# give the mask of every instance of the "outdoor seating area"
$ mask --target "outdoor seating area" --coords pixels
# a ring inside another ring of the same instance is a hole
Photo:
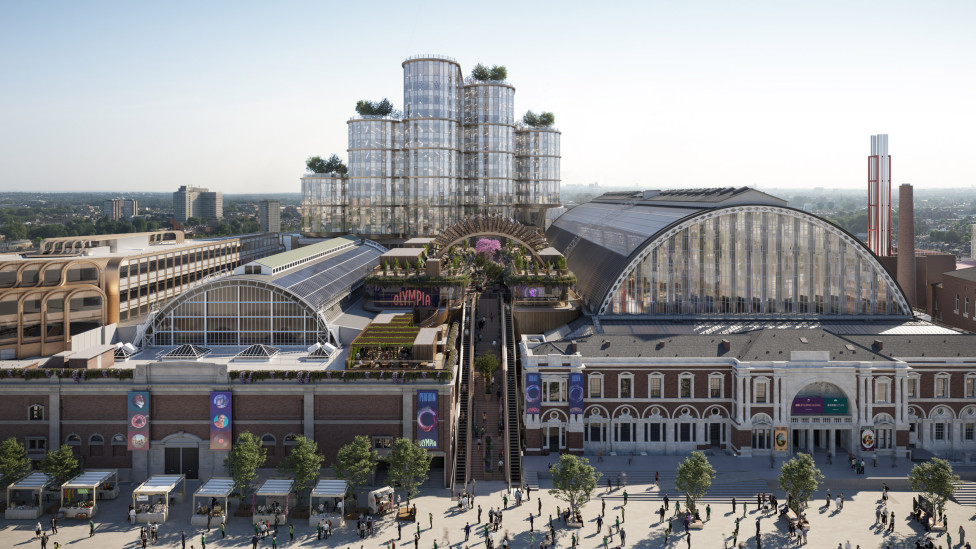
[[[45,490],[51,482],[51,477],[41,472],[33,472],[7,487],[6,509],[4,519],[35,519],[43,515],[43,498]]]
[[[191,518],[191,524],[195,526],[208,527],[214,524],[218,525],[226,521],[229,497],[233,493],[234,485],[234,479],[215,477],[209,480],[193,494],[193,514]]]
[[[60,512],[67,518],[87,519],[93,517],[97,512],[97,499],[114,499],[118,494],[118,476],[116,471],[87,471],[63,484],[61,488],[61,499]]]
[[[270,523],[272,525],[286,523],[289,512],[290,495],[293,489],[294,481],[290,479],[267,479],[255,493],[252,500],[252,524]]]
[[[129,511],[130,523],[153,523],[164,522],[168,519],[170,502],[180,503],[184,502],[186,489],[184,475],[154,475],[132,491],[132,506]]]
[[[422,370],[437,369],[444,363],[442,353],[444,330],[440,328],[421,328],[413,324],[413,314],[384,313],[377,316],[351,343],[347,367],[353,369],[396,370]]]
[[[320,521],[331,521],[336,525],[341,525],[343,521],[344,499],[348,489],[348,482],[344,480],[328,479],[321,479],[311,491],[309,505],[310,513],[308,522],[309,526],[315,527]]]

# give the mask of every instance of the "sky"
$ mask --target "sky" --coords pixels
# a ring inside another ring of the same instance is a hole
[[[640,189],[726,186],[864,188],[871,133],[889,133],[893,184],[911,183],[920,188],[976,186],[976,172],[970,165],[976,139],[976,2],[754,1],[624,2],[284,2],[101,2],[8,0],[0,3],[0,191],[172,191],[184,183],[231,193],[298,192],[307,156],[346,155],[348,121],[357,100],[387,98],[402,107],[402,61],[413,54],[432,53],[457,58],[467,76],[476,63],[505,65],[515,93],[515,112],[551,110],[562,133],[562,184],[592,184]]]

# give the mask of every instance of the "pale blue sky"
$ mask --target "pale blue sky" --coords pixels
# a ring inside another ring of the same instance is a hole
[[[0,4],[0,190],[109,190],[170,191],[185,183],[226,192],[299,192],[305,157],[346,152],[346,123],[357,99],[387,97],[402,106],[402,59],[417,53],[437,53],[456,57],[467,75],[475,63],[504,64],[516,89],[516,111],[552,110],[562,132],[562,183],[662,188],[741,185],[863,188],[871,133],[889,133],[895,182],[927,187],[976,185],[972,163],[976,122],[976,2],[480,2],[39,2],[6,0]]]

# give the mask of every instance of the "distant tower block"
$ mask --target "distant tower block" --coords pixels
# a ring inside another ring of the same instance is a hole
[[[888,154],[888,134],[883,134],[871,135],[871,154],[868,159],[868,247],[878,256],[891,256],[891,160]]]
[[[899,213],[898,236],[897,271],[897,280],[905,294],[910,305],[914,307],[916,302],[915,238],[914,240],[913,187],[909,184],[902,184],[899,188]]]

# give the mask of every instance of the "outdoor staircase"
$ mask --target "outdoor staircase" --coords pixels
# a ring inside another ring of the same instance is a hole
[[[600,498],[611,500],[622,500],[624,491],[628,492],[628,500],[643,501],[661,501],[666,493],[672,501],[679,499],[683,500],[681,493],[674,487],[675,471],[659,471],[659,484],[654,486],[654,471],[637,471],[601,470],[601,476],[593,499]],[[773,493],[766,481],[761,479],[752,479],[732,482],[713,482],[706,495],[698,501],[705,503],[721,503],[730,504],[733,497],[740,503],[754,504],[758,493]],[[618,488],[618,481],[625,472],[626,476],[626,485]],[[613,490],[607,493],[606,482],[608,476],[613,484]],[[975,489],[972,497],[976,497]]]
[[[518,389],[517,356],[517,347],[512,316],[511,306],[507,303],[503,305],[504,311],[504,320],[502,328],[505,332],[504,342],[505,340],[506,393],[509,467],[510,473],[509,482],[511,486],[518,486],[522,484],[523,477],[521,467],[519,406],[520,402],[520,393]],[[536,489],[538,480],[536,475]]]
[[[976,506],[976,483],[969,482],[967,483],[961,483],[955,484],[955,494],[952,499],[962,506]]]
[[[474,347],[473,343],[475,335],[474,328],[476,311],[475,300],[472,300],[465,317],[471,326],[468,337],[462,337],[462,350],[460,363],[459,388],[459,419],[456,432],[455,455],[454,486],[465,486],[468,479],[468,456],[470,416],[470,384],[474,352]],[[462,335],[465,327],[461,326]]]

